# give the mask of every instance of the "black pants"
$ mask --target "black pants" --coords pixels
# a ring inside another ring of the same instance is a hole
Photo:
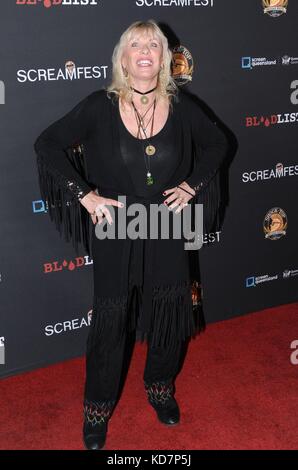
[[[113,348],[101,347],[100,338],[97,341],[95,346],[90,347],[89,342],[87,342],[86,362],[86,376],[84,398],[84,412],[86,417],[94,424],[109,417],[113,409],[118,397],[121,376],[124,364],[128,333],[122,335],[122,339]],[[182,345],[179,340],[174,346],[166,347],[151,347],[150,337],[147,338],[147,354],[143,377],[145,387],[150,387],[153,383],[156,390],[156,385],[163,384],[171,389],[174,376],[177,374],[179,370]],[[92,331],[90,331],[88,340],[92,335]],[[92,321],[90,328],[92,328]]]
[[[90,353],[86,355],[86,370],[85,393],[85,399],[92,401],[116,400],[118,395],[121,375],[124,361],[125,347],[125,335],[116,348],[111,351],[100,351],[96,348]],[[144,382],[149,383],[172,380],[178,371],[181,348],[181,343],[177,343],[175,347],[170,349],[166,349],[159,347],[151,348],[149,338],[145,367],[143,375]]]

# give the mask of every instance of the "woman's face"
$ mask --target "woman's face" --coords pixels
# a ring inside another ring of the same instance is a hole
[[[128,71],[129,75],[132,79],[143,80],[151,80],[159,73],[162,62],[162,45],[159,39],[150,32],[145,32],[133,35],[131,40],[127,43],[122,56],[122,64]]]

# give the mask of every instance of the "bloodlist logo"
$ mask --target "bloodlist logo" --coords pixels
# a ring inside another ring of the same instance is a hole
[[[16,4],[18,5],[27,6],[31,6],[42,5],[46,8],[48,8],[60,6],[97,6],[100,2],[100,0],[16,0]]]
[[[289,113],[285,113],[257,116],[247,116],[245,119],[245,123],[246,127],[253,127],[253,128],[261,126],[267,127],[279,125],[284,124],[292,124],[298,122],[298,112],[293,112]]]
[[[63,262],[56,261],[45,263],[44,262],[43,269],[44,274],[54,273],[59,272],[63,270],[67,270],[72,271],[76,270],[76,269],[91,265],[93,264],[93,260],[87,255],[82,257],[77,257],[73,260],[67,261],[68,260],[61,261]]]

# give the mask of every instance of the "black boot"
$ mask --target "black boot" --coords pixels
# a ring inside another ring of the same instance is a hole
[[[86,450],[99,450],[103,448],[105,444],[108,426],[108,421],[111,415],[115,402],[116,401],[111,401],[97,402],[85,400],[84,403],[84,413],[83,436],[83,440]]]
[[[172,426],[178,424],[180,420],[180,412],[178,404],[173,395],[174,393],[174,387],[171,381],[157,381],[150,383],[144,382],[148,400],[151,405],[155,410],[158,418],[161,423]]]

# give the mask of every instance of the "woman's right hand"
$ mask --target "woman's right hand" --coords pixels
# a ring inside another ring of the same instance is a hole
[[[80,203],[84,206],[91,216],[93,224],[99,223],[100,225],[105,215],[110,225],[113,223],[113,220],[109,210],[106,206],[110,205],[122,208],[124,204],[114,199],[109,198],[105,198],[99,195],[95,191],[91,191],[85,195],[81,200],[80,198]],[[98,212],[99,213],[95,214],[94,213],[97,207]]]

